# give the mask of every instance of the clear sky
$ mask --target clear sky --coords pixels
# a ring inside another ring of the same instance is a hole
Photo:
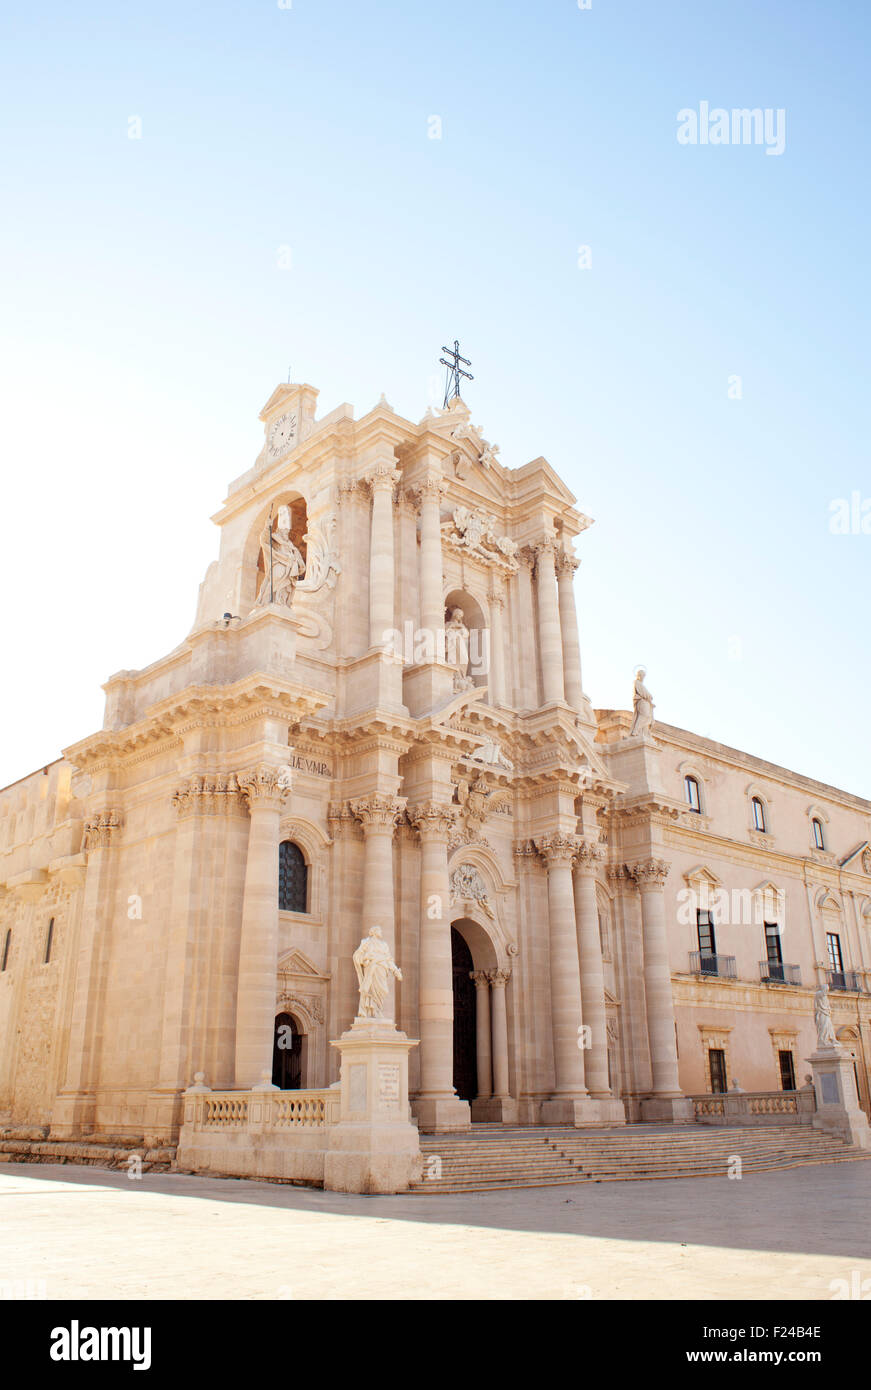
[[[272,3],[8,4],[0,20],[2,393],[4,636],[2,785],[49,761],[102,723],[102,680],[161,657],[190,631],[199,582],[218,545],[210,516],[260,447],[259,409],[287,372],[320,388],[320,413],[348,400],[363,414],[383,392],[398,411],[418,420],[440,389],[440,346],[458,337],[476,378],[465,393],[477,422],[510,467],[546,455],[597,524],[580,539],[579,602],[585,685],[595,705],[629,707],[634,664],[645,662],[658,717],[871,797],[869,566],[871,534],[831,534],[830,503],[869,499],[868,79],[871,8],[865,0],[667,0],[505,1],[294,0],[288,9]],[[700,104],[785,111],[785,152],[770,156],[763,145],[679,144],[677,112]]]

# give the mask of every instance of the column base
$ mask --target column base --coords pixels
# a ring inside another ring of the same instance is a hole
[[[95,1122],[96,1099],[94,1093],[82,1092],[60,1093],[56,1098],[52,1108],[52,1117],[49,1135],[49,1139],[77,1139],[94,1132]]]
[[[542,1102],[540,1112],[540,1124],[547,1125],[586,1127],[595,1127],[601,1124],[599,1117],[598,1103],[588,1097],[556,1096]]]
[[[609,1095],[609,1097],[591,1097],[598,1110],[601,1124],[608,1127],[618,1127],[626,1124],[626,1111],[622,1100]]]
[[[412,1112],[418,1123],[418,1128],[421,1132],[438,1133],[466,1130],[471,1126],[471,1109],[469,1103],[454,1096],[423,1096],[411,1101]]]
[[[471,1102],[471,1118],[473,1123],[497,1123],[513,1125],[517,1123],[518,1115],[518,1106],[516,1100],[509,1096],[493,1096],[484,1098],[477,1098]]]
[[[144,1134],[162,1142],[172,1141],[177,1137],[183,1121],[184,1094],[182,1090],[168,1089],[155,1091],[149,1094],[145,1107]]]
[[[692,1100],[682,1096],[671,1097],[649,1096],[642,1099],[640,1105],[642,1122],[664,1124],[689,1124],[695,1122],[695,1112]]]

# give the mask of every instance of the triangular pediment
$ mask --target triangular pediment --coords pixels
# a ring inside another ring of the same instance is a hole
[[[278,974],[287,975],[314,980],[324,980],[330,977],[321,972],[302,951],[297,948],[292,948],[278,961]]]

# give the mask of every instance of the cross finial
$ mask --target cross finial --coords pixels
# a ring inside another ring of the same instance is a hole
[[[446,367],[446,377],[444,403],[444,408],[448,407],[451,399],[460,396],[461,378],[474,379],[472,374],[461,369],[460,363],[470,366],[471,362],[459,354],[459,342],[455,339],[453,349],[449,349],[444,344],[442,350],[447,356],[440,359],[440,363]]]

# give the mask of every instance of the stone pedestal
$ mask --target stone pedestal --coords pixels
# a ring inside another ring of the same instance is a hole
[[[324,1189],[339,1191],[386,1194],[406,1191],[412,1179],[420,1176],[422,1165],[417,1128],[411,1123],[408,1096],[408,1054],[418,1043],[396,1029],[392,1021],[357,1018],[351,1028],[330,1044],[341,1052],[339,1123],[329,1129],[324,1172]]]
[[[871,1148],[871,1128],[858,1100],[853,1060],[848,1051],[839,1045],[826,1048],[818,1048],[808,1059],[812,1066],[817,1109],[812,1121],[812,1126],[831,1134],[858,1148]]]
[[[693,1100],[680,1095],[674,1097],[654,1096],[643,1098],[640,1103],[641,1119],[643,1123],[663,1124],[667,1123],[678,1124],[689,1124],[694,1122],[695,1118]]]

